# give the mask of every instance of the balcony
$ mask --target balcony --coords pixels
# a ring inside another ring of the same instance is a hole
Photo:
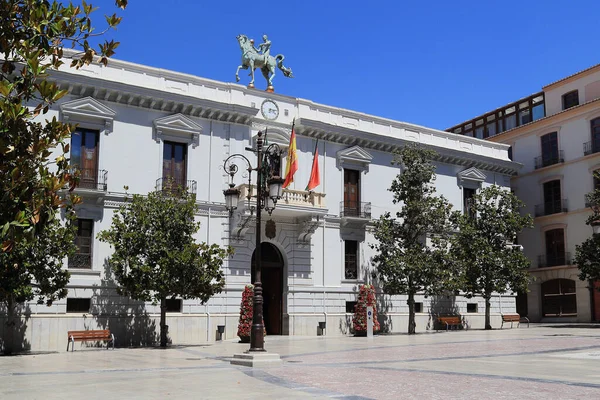
[[[556,201],[546,202],[542,204],[535,205],[535,217],[539,217],[549,215],[566,212],[568,212],[568,203],[567,199],[563,199]]]
[[[552,254],[540,255],[538,257],[538,268],[543,268],[559,266],[571,265],[571,254],[567,252],[565,253]]]
[[[534,158],[535,164],[535,169],[538,169],[564,162],[564,150],[560,150],[554,154],[550,154],[539,156]]]
[[[90,169],[84,169],[73,167],[72,171],[78,175],[78,182],[75,189],[82,189],[86,190],[95,191],[105,192],[107,189],[107,175],[108,171],[104,170]]]
[[[163,177],[156,180],[156,185],[155,190],[158,191],[169,192],[174,194],[184,188],[191,194],[197,194],[197,182],[194,180],[182,180],[171,177]]]
[[[320,213],[325,213],[326,211],[325,194],[318,192],[288,189],[283,189],[282,198],[277,201],[276,213],[287,213],[291,215],[308,211],[309,214]],[[241,184],[237,187],[240,191],[240,205],[250,196],[255,196],[256,185]]]
[[[584,143],[584,156],[600,152],[600,140],[593,140],[588,142]]]
[[[371,202],[356,202],[342,201],[340,204],[340,215],[342,227],[349,227],[361,229],[371,220]]]

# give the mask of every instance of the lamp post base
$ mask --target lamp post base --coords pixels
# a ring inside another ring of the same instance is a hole
[[[230,363],[236,365],[240,365],[250,367],[257,367],[259,368],[264,367],[279,366],[282,362],[282,361],[279,355],[274,353],[260,352],[248,352],[244,353],[234,354],[234,356]]]

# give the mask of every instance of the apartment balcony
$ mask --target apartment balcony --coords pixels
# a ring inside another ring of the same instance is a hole
[[[77,183],[73,189],[74,193],[83,198],[86,203],[91,204],[95,202],[98,204],[102,203],[106,195],[107,189],[107,179],[108,171],[95,169],[84,169],[73,166],[71,168],[71,173],[75,175],[77,179]],[[65,186],[64,190],[65,194],[69,188]]]
[[[600,152],[600,140],[593,140],[583,144],[584,150],[584,156]]]
[[[560,150],[557,154],[551,154],[539,156],[534,158],[535,164],[535,169],[538,169],[564,162],[564,151]]]
[[[543,268],[559,266],[571,265],[571,254],[568,252],[564,253],[554,254],[538,255],[538,268]]]
[[[568,212],[568,203],[567,199],[563,199],[556,201],[546,202],[542,204],[535,205],[535,217],[539,217],[549,215],[566,212]]]
[[[191,194],[197,194],[197,182],[194,180],[184,180],[178,179],[171,177],[163,177],[156,180],[156,184],[155,189],[157,191],[169,192],[174,194],[183,189],[187,190]]]
[[[340,204],[340,214],[341,222],[342,226],[352,225],[360,228],[365,226],[371,219],[371,202],[357,202],[341,201]]]

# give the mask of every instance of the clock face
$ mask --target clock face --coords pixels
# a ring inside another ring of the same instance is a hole
[[[265,100],[264,100],[261,106],[261,112],[264,118],[268,120],[273,120],[277,119],[279,114],[279,110],[278,106],[273,100],[267,99]]]

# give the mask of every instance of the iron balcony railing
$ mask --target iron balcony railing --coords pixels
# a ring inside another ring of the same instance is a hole
[[[542,268],[558,266],[571,265],[571,255],[568,251],[564,253],[551,254],[539,255],[538,258],[538,268]]]
[[[156,191],[171,192],[176,192],[185,189],[192,194],[197,194],[197,182],[194,180],[184,180],[178,179],[171,177],[163,177],[156,180]]]
[[[535,158],[535,169],[538,169],[552,165],[564,162],[564,150],[559,150],[558,152],[549,154],[544,154]]]
[[[567,199],[561,199],[554,201],[546,202],[542,204],[535,205],[535,216],[537,217],[559,213],[568,212],[568,203]]]
[[[77,188],[102,191],[107,191],[107,175],[108,171],[104,170],[92,169],[85,169],[74,167],[73,172],[77,174],[79,180],[76,186]]]
[[[600,152],[600,140],[593,140],[588,142],[584,143],[584,156]]]
[[[371,203],[369,202],[341,201],[340,206],[340,217],[362,218],[367,219],[371,219]]]
[[[345,279],[357,279],[358,275],[356,274],[358,273],[357,256],[352,254],[345,254]]]
[[[75,254],[69,256],[68,261],[68,268],[91,269],[92,265],[92,253],[91,255],[92,238],[84,236],[77,236],[75,239],[75,243],[78,248]]]

